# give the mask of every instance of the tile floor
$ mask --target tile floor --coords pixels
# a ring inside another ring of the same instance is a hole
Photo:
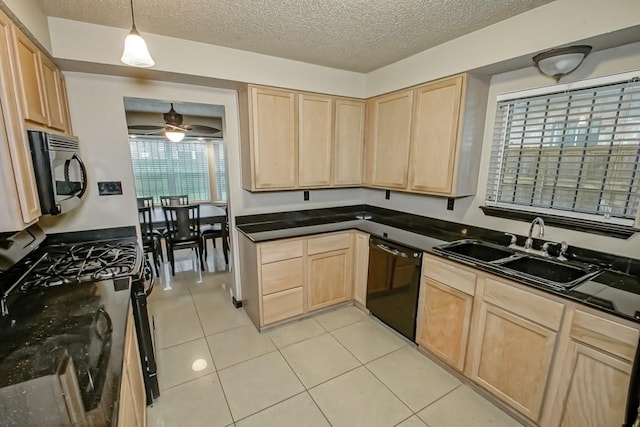
[[[242,309],[235,309],[230,302],[231,273],[210,273],[222,263],[215,254],[208,261],[208,272],[201,274],[193,270],[193,261],[186,250],[177,267],[176,277],[170,278],[167,267],[150,299],[150,310],[154,317],[161,397],[147,410],[149,426],[283,426],[400,426],[405,427],[520,426],[519,423],[417,351],[414,347],[353,306],[344,307],[285,325],[261,334],[256,329]]]

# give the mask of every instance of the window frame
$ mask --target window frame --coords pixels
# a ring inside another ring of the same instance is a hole
[[[491,162],[495,148],[495,135],[498,116],[498,107],[500,103],[519,100],[526,98],[556,94],[593,87],[622,83],[636,79],[640,79],[640,70],[635,70],[601,77],[556,85],[505,93],[498,95],[495,101],[495,112],[491,142],[489,165],[486,176],[485,191],[481,208],[486,215],[526,221],[535,216],[540,216],[554,224],[583,231],[605,234],[610,230],[614,237],[627,237],[633,233],[634,229],[640,229],[640,207],[636,213],[635,219],[625,219],[613,217],[607,218],[601,215],[592,214],[542,207],[527,206],[487,200],[493,185],[491,181]],[[590,230],[589,224],[594,224],[594,230]]]

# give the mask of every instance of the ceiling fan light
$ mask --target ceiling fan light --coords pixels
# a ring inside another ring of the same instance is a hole
[[[124,49],[121,60],[124,64],[137,67],[151,67],[155,65],[155,63],[150,54],[147,45],[145,41],[134,27],[131,31],[127,36],[124,43]]]
[[[554,49],[538,54],[533,57],[533,61],[540,71],[545,74],[554,77],[558,82],[561,77],[570,73],[576,69],[590,52],[593,47],[584,45],[572,46]]]
[[[186,134],[182,131],[178,130],[167,130],[169,129],[165,130],[165,135],[170,141],[175,142],[180,142],[184,139],[185,135]]]

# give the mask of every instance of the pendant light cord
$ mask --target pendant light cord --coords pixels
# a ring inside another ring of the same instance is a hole
[[[131,7],[132,23],[132,31],[138,32],[135,24],[134,12],[133,5],[133,0],[130,0]]]

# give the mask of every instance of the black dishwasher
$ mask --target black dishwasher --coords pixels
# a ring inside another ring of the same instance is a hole
[[[366,306],[374,316],[412,341],[415,341],[416,327],[416,320],[422,257],[422,253],[406,247],[384,240],[372,237],[370,241]]]

